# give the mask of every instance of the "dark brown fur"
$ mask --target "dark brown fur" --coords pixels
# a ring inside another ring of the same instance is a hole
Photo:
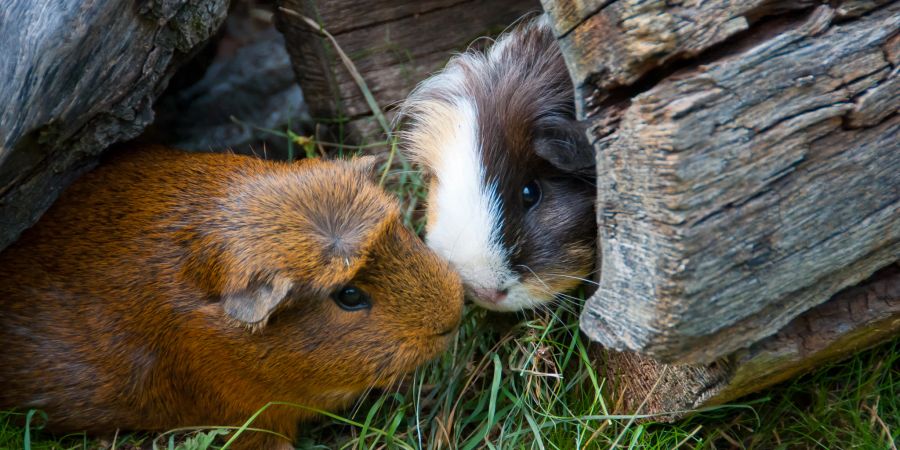
[[[465,59],[457,60],[465,70],[468,89],[478,111],[479,135],[487,183],[497,183],[503,204],[503,234],[505,247],[512,250],[511,265],[524,279],[543,274],[544,282],[563,292],[578,284],[577,280],[557,276],[563,274],[587,277],[593,265],[596,228],[594,203],[595,193],[593,151],[575,117],[572,84],[558,45],[549,28],[527,22],[511,31],[509,42],[500,53],[500,63],[475,69],[465,65]],[[523,186],[534,178],[540,180],[543,193],[541,204],[526,213],[521,204],[520,194]]]
[[[509,265],[536,296],[551,297],[553,293],[563,293],[579,285],[579,278],[590,278],[596,258],[595,169],[594,151],[575,115],[573,87],[561,51],[551,28],[544,18],[537,18],[518,25],[484,52],[470,51],[452,59],[443,73],[419,86],[403,106],[401,120],[408,120],[404,149],[431,174],[432,193],[442,174],[432,172],[440,159],[440,138],[452,133],[435,133],[436,129],[457,126],[436,112],[460,99],[472,102],[477,115],[478,140],[486,185],[496,185],[501,199],[502,219],[496,226],[502,229],[504,247],[509,250]],[[538,179],[543,192],[541,202],[529,211],[523,206],[521,196],[523,185]],[[429,221],[434,222],[436,212],[429,209]]]
[[[395,202],[369,181],[365,160],[323,162],[315,160],[289,164],[225,154],[190,154],[161,149],[143,149],[123,156],[89,174],[68,189],[40,221],[0,257],[0,406],[43,409],[49,416],[50,430],[110,433],[118,429],[159,431],[182,426],[239,425],[269,401],[286,401],[326,410],[343,407],[369,386],[384,386],[443,350],[460,320],[462,293],[458,277],[402,225]],[[294,438],[298,421],[315,415],[308,410],[276,405],[253,424]],[[370,293],[374,305],[368,310],[344,311],[328,295],[349,282]],[[236,442],[243,448],[289,448],[288,442],[264,433],[248,433]],[[281,299],[265,297],[288,284],[290,289]],[[270,300],[261,306],[246,298]],[[226,298],[238,306],[228,311]]]

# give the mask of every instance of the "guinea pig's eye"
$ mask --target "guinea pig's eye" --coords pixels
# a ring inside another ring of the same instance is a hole
[[[538,204],[541,198],[541,192],[540,185],[537,180],[533,180],[523,186],[522,193],[522,199],[525,209],[529,209],[533,207]]]
[[[370,307],[371,303],[370,299],[366,293],[360,289],[352,285],[348,285],[341,288],[334,292],[331,296],[338,306],[347,311],[354,311]]]

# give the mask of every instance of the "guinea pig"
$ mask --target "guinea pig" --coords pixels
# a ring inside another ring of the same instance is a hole
[[[470,50],[451,59],[444,70],[422,82],[400,106],[401,151],[424,169],[429,180],[426,221],[426,240],[429,246],[446,259],[461,273],[467,296],[480,306],[497,311],[513,311],[541,306],[577,286],[592,274],[595,261],[596,223],[594,206],[596,177],[594,152],[575,113],[573,87],[562,54],[545,15],[521,24],[501,37],[485,52]]]
[[[121,155],[75,182],[37,223],[0,256],[0,407],[46,411],[49,431],[106,434],[118,429],[159,431],[188,426],[240,426],[269,401],[291,402],[321,411],[344,407],[369,387],[385,387],[444,350],[461,322],[463,289],[457,273],[402,224],[396,202],[372,182],[374,160],[277,162],[236,155],[186,153],[162,148],[146,148]],[[238,449],[290,448],[300,420],[314,416],[312,410],[275,404],[264,411],[251,426],[280,433],[245,432],[234,441]]]

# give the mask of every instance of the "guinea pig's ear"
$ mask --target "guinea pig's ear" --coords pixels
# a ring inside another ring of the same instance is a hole
[[[292,287],[292,282],[284,277],[277,276],[269,280],[253,280],[246,287],[238,289],[232,292],[227,292],[222,295],[224,312],[230,317],[244,324],[254,327],[264,326],[273,312],[287,299]]]
[[[535,150],[537,154],[557,168],[565,172],[591,175],[595,174],[596,161],[593,147],[588,140],[583,126],[575,120],[559,117],[544,121],[538,128],[535,143]]]
[[[384,159],[377,156],[368,155],[366,156],[358,156],[349,160],[351,167],[360,174],[370,180],[375,181],[379,180],[380,173],[379,168]]]

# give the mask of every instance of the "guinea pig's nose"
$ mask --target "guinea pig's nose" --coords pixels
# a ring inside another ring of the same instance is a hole
[[[477,298],[488,301],[492,303],[499,303],[506,298],[508,293],[508,289],[474,288],[473,287],[472,292]]]

